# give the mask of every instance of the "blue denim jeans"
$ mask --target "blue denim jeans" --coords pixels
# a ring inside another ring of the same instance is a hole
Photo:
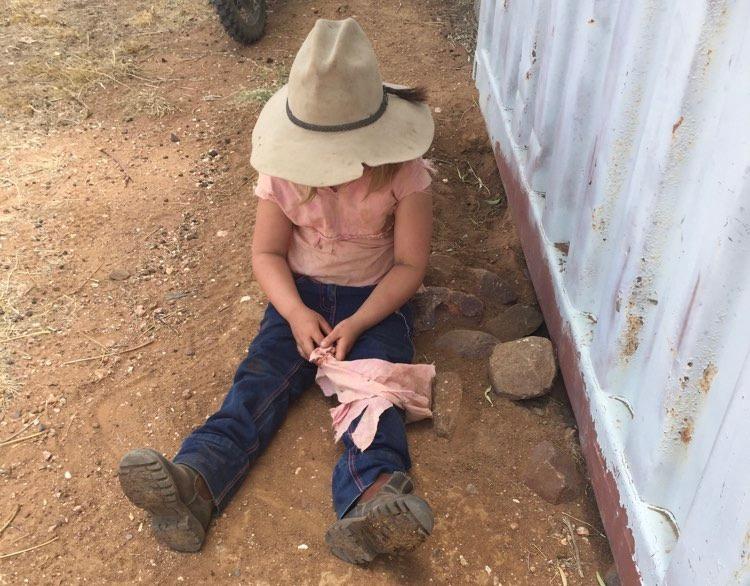
[[[237,370],[231,388],[220,409],[186,439],[174,460],[198,471],[204,477],[219,511],[223,508],[246,476],[251,465],[264,450],[283,421],[291,403],[314,383],[316,367],[300,356],[288,322],[269,303],[257,336],[250,345],[248,354]],[[361,452],[351,439],[357,420],[343,436],[344,452],[333,471],[332,490],[334,507],[338,516],[342,517],[380,474],[408,470],[411,466],[402,411],[392,407],[381,415],[376,436],[368,449]],[[347,359],[379,358],[397,363],[410,363],[413,357],[411,308],[408,304],[362,334],[348,354]],[[375,287],[351,287],[323,284],[306,277],[297,277],[295,281],[303,302],[324,317],[332,326],[355,313]]]

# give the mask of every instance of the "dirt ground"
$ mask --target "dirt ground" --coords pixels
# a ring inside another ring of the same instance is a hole
[[[535,495],[519,479],[529,448],[545,438],[577,454],[575,424],[562,387],[543,399],[521,404],[485,399],[485,363],[453,360],[433,350],[434,332],[417,338],[417,358],[463,375],[464,394],[457,432],[449,439],[437,438],[429,422],[414,424],[409,432],[417,490],[431,502],[438,518],[433,536],[423,547],[402,559],[383,559],[366,568],[352,568],[328,554],[322,536],[332,517],[329,478],[340,448],[333,443],[326,400],[312,389],[294,408],[272,447],[258,462],[235,499],[216,522],[200,555],[177,554],[158,545],[149,533],[146,515],[123,499],[116,474],[117,461],[127,449],[146,445],[174,455],[183,437],[218,406],[258,325],[265,301],[251,271],[249,253],[255,205],[249,155],[250,131],[263,102],[283,81],[295,51],[317,17],[355,16],[373,39],[386,80],[427,85],[438,129],[431,157],[437,165],[434,251],[455,255],[468,265],[491,269],[513,283],[523,301],[534,301],[480,114],[471,77],[470,32],[465,29],[469,5],[425,0],[366,2],[281,0],[271,5],[266,37],[253,47],[238,47],[222,32],[208,5],[170,0],[134,2],[10,0],[3,11],[0,111],[0,455],[0,556],[39,545],[37,549],[0,560],[0,584],[148,583],[339,584],[367,581],[372,584],[596,584],[612,561],[590,488],[571,504],[551,505]]]

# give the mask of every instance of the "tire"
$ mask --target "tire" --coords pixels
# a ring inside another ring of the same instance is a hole
[[[258,40],[263,34],[266,21],[266,0],[210,0],[216,10],[223,26],[231,38],[241,44],[248,45]]]

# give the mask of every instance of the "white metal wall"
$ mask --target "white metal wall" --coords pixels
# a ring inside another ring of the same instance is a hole
[[[593,419],[606,464],[614,474],[636,543],[636,561],[645,584],[694,585],[750,584],[750,0],[482,0],[475,73],[483,110],[493,142],[516,172],[529,195],[541,238],[546,242],[560,313],[570,324],[581,358]]]

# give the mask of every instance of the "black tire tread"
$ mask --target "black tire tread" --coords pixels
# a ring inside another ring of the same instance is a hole
[[[211,0],[223,26],[231,38],[237,42],[248,46],[262,37],[265,27],[267,14],[266,13],[266,2],[261,0],[258,17],[255,23],[248,23],[243,17],[236,5],[234,0]]]

